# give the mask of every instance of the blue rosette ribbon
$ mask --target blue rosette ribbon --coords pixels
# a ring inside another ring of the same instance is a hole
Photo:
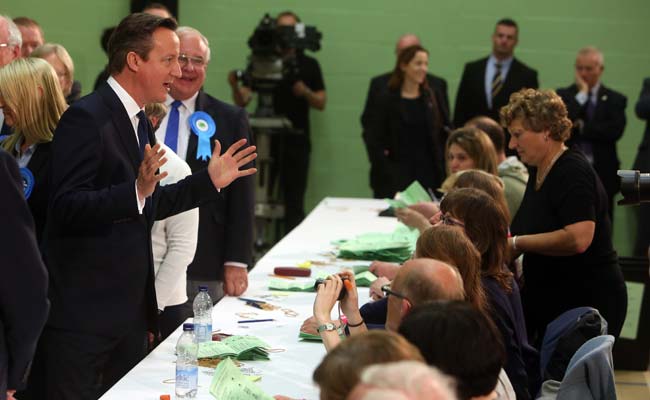
[[[202,111],[196,111],[189,118],[190,126],[192,131],[198,138],[198,143],[196,155],[196,159],[206,161],[211,158],[211,151],[210,138],[216,133],[216,124],[210,115]]]
[[[23,182],[23,186],[24,194],[25,199],[29,199],[35,185],[35,179],[33,174],[27,167],[21,167],[20,170],[20,174]]]

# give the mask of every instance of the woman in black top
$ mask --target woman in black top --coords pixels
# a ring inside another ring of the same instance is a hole
[[[440,186],[445,177],[444,160],[444,146],[446,139],[440,106],[427,81],[426,76],[428,68],[428,51],[416,44],[401,51],[388,84],[388,89],[377,102],[378,109],[372,111],[372,117],[364,134],[370,160],[376,170],[371,179],[377,181],[371,183],[377,197],[393,197],[396,192],[405,189],[412,181],[417,180],[423,186],[434,190]]]
[[[512,237],[509,242],[513,255],[524,254],[523,265],[524,283],[522,298],[528,331],[533,343],[540,344],[547,324],[566,311],[583,305],[597,308],[609,324],[609,333],[617,337],[620,333],[626,314],[627,295],[617,256],[611,241],[611,225],[607,208],[607,198],[602,184],[591,166],[581,153],[567,149],[564,143],[570,135],[571,124],[564,104],[556,92],[525,89],[512,95],[509,104],[501,110],[502,124],[507,127],[511,135],[509,148],[517,151],[522,161],[531,167],[529,179],[521,206],[511,225]]]

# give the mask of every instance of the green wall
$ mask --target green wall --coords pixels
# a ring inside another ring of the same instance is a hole
[[[371,196],[368,184],[368,164],[360,132],[359,118],[370,77],[390,69],[394,61],[393,49],[396,38],[406,31],[418,34],[431,53],[430,70],[448,80],[452,105],[464,62],[487,55],[490,49],[490,37],[495,21],[505,15],[513,18],[520,24],[520,42],[516,52],[519,59],[539,70],[541,87],[550,88],[567,85],[573,81],[573,63],[576,49],[592,43],[604,50],[606,69],[603,82],[628,96],[628,126],[618,147],[623,169],[631,166],[643,129],[643,123],[635,117],[633,110],[643,78],[650,75],[650,9],[646,0],[538,1],[493,0],[439,1],[409,0],[317,1],[221,0],[179,0],[180,23],[198,28],[210,39],[213,57],[208,73],[206,91],[229,102],[230,94],[225,78],[228,70],[244,67],[248,51],[246,41],[264,13],[291,9],[298,13],[306,23],[316,25],[324,34],[322,50],[316,54],[323,69],[329,99],[325,112],[312,111],[313,148],[307,204],[310,209],[325,196]],[[104,27],[114,24],[128,12],[130,2],[113,0],[71,1],[2,0],[0,12],[11,16],[26,15],[37,19],[43,26],[48,40],[62,43],[68,48],[77,66],[77,77],[87,93],[106,60],[99,46],[99,35]],[[622,254],[630,253],[635,210],[618,208],[615,229],[615,245]]]

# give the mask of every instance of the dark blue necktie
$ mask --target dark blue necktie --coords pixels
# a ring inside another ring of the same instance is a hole
[[[178,100],[176,100],[171,104],[172,108],[169,114],[168,122],[165,135],[165,144],[173,151],[177,153],[178,138],[179,122],[179,111],[178,109],[182,102]]]
[[[594,94],[590,90],[590,92],[587,103],[586,112],[586,116],[588,121],[592,120],[595,114],[596,104],[597,103]]]
[[[146,144],[149,144],[149,139],[148,134],[149,128],[148,121],[144,112],[142,110],[136,114],[139,120],[138,126],[137,133],[139,144],[140,155],[142,160],[144,156],[144,151]]]

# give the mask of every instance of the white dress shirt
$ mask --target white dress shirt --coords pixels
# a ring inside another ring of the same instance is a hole
[[[139,140],[137,132],[139,123],[139,119],[136,115],[142,110],[137,103],[121,85],[111,76],[107,81],[108,84],[116,94],[123,105],[134,129],[133,132],[139,147]],[[140,198],[137,187],[137,179],[134,183],[135,187],[136,199],[139,213],[142,214],[146,202],[140,202]]]

